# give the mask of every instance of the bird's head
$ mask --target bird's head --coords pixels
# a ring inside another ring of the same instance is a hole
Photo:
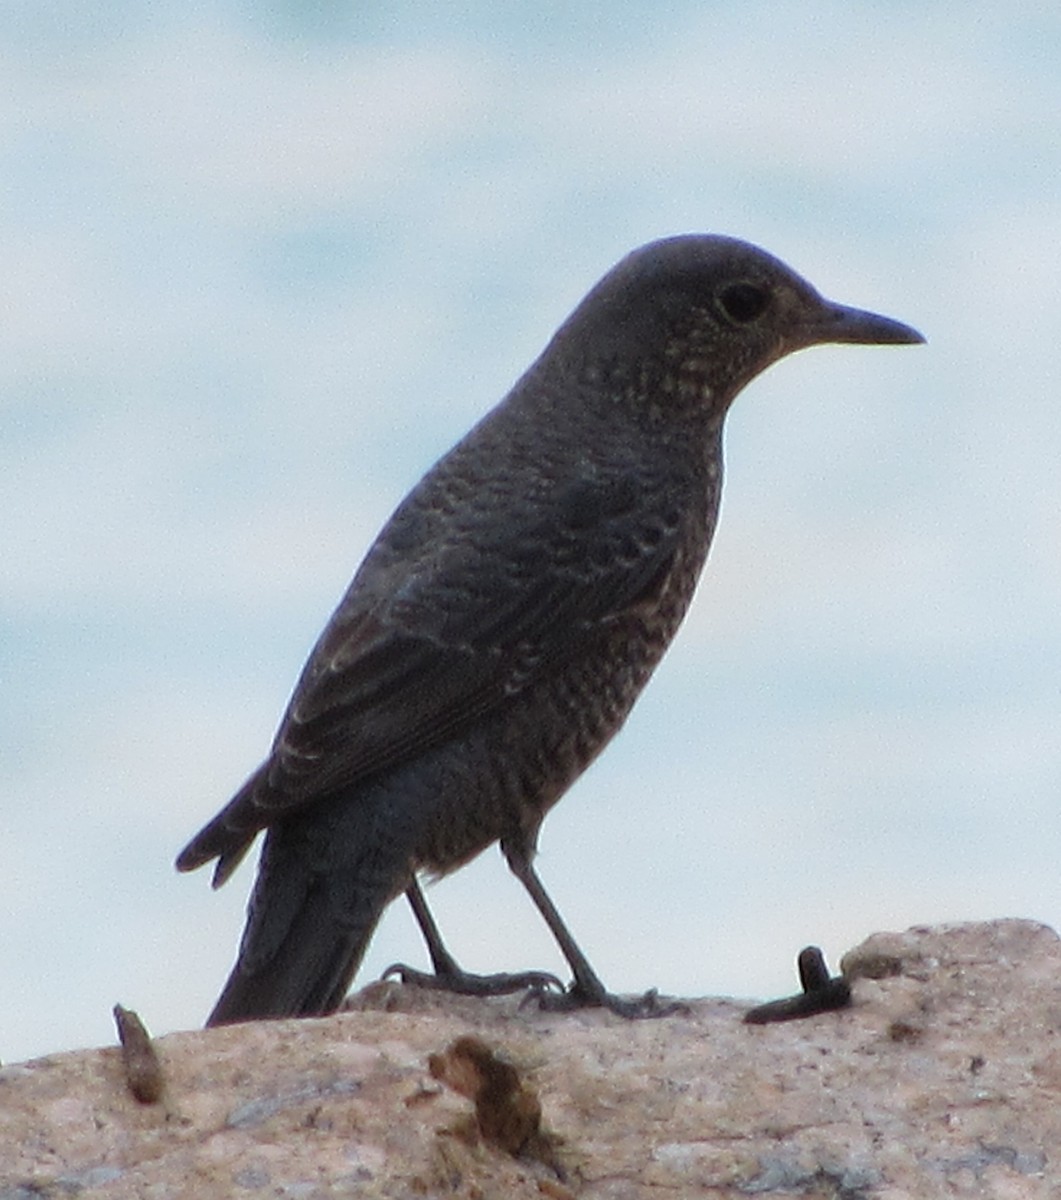
[[[895,320],[826,300],[807,282],[775,257],[743,241],[722,236],[686,235],[653,242],[629,254],[593,288],[558,333],[555,346],[565,359],[577,358],[583,368],[615,380],[643,381],[654,393],[661,384],[678,405],[683,401],[723,411],[743,385],[785,354],[820,343],[910,344],[925,340],[916,330]]]

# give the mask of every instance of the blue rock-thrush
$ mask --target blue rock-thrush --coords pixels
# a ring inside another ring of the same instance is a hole
[[[215,887],[225,882],[263,828],[266,834],[239,956],[208,1023],[333,1012],[341,1004],[385,906],[405,891],[429,946],[434,976],[399,967],[399,973],[473,993],[548,982],[544,973],[471,977],[447,953],[416,880],[420,872],[444,876],[496,841],[548,924],[574,976],[556,1003],[606,1005],[629,1016],[653,1012],[652,995],[631,1001],[608,994],[545,892],[532,863],[542,818],[619,729],[679,626],[693,595],[716,525],[722,479],[722,426],[732,399],[754,376],[790,352],[818,343],[918,343],[917,331],[882,316],[831,303],[775,257],[736,239],[691,234],[657,241],[631,253],[593,288],[514,387],[411,491],[375,541],[306,664],[265,762],[179,856],[178,868],[188,871],[216,858]]]

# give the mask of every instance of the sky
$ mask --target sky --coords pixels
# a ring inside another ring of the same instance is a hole
[[[833,299],[886,313],[923,330],[925,347],[820,347],[784,361],[746,389],[729,416],[723,518],[687,624],[622,734],[545,821],[538,864],[545,883],[604,981],[614,990],[769,997],[794,991],[797,950],[819,943],[831,962],[874,930],[1007,916],[1061,922],[1061,523],[1057,347],[1061,296],[1061,13],[1055,4],[783,2],[508,6],[327,3],[35,3],[0,8],[0,799],[6,865],[0,878],[0,1060],[113,1042],[112,1004],[133,1006],[156,1035],[201,1024],[234,958],[253,864],[214,894],[206,872],[178,877],[172,858],[264,757],[302,662],[378,528],[418,476],[508,390],[581,296],[626,251],[658,236],[696,230],[746,237],[784,259]],[[493,848],[429,893],[453,953],[470,969],[563,968],[538,917]],[[410,914],[395,904],[381,924],[358,981],[400,959],[426,963]]]

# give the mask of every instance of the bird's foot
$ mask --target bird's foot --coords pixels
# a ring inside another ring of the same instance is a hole
[[[496,996],[526,990],[535,996],[545,999],[551,995],[550,989],[563,994],[563,983],[555,975],[540,971],[478,975],[456,968],[438,972],[425,972],[397,962],[386,969],[381,978],[397,978],[403,983],[427,989],[450,991],[458,994],[476,996]]]
[[[602,1007],[626,1019],[652,1019],[690,1012],[689,1006],[680,1001],[661,999],[656,989],[651,989],[638,997],[625,997],[608,992],[603,988],[583,988],[576,982],[558,994],[532,989],[525,1003],[535,1003],[545,1012],[566,1012],[589,1007]]]

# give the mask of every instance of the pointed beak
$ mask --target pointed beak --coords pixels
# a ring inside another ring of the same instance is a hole
[[[918,344],[926,342],[924,336],[911,327],[888,317],[831,302],[824,302],[819,315],[805,329],[812,343],[905,344]]]

